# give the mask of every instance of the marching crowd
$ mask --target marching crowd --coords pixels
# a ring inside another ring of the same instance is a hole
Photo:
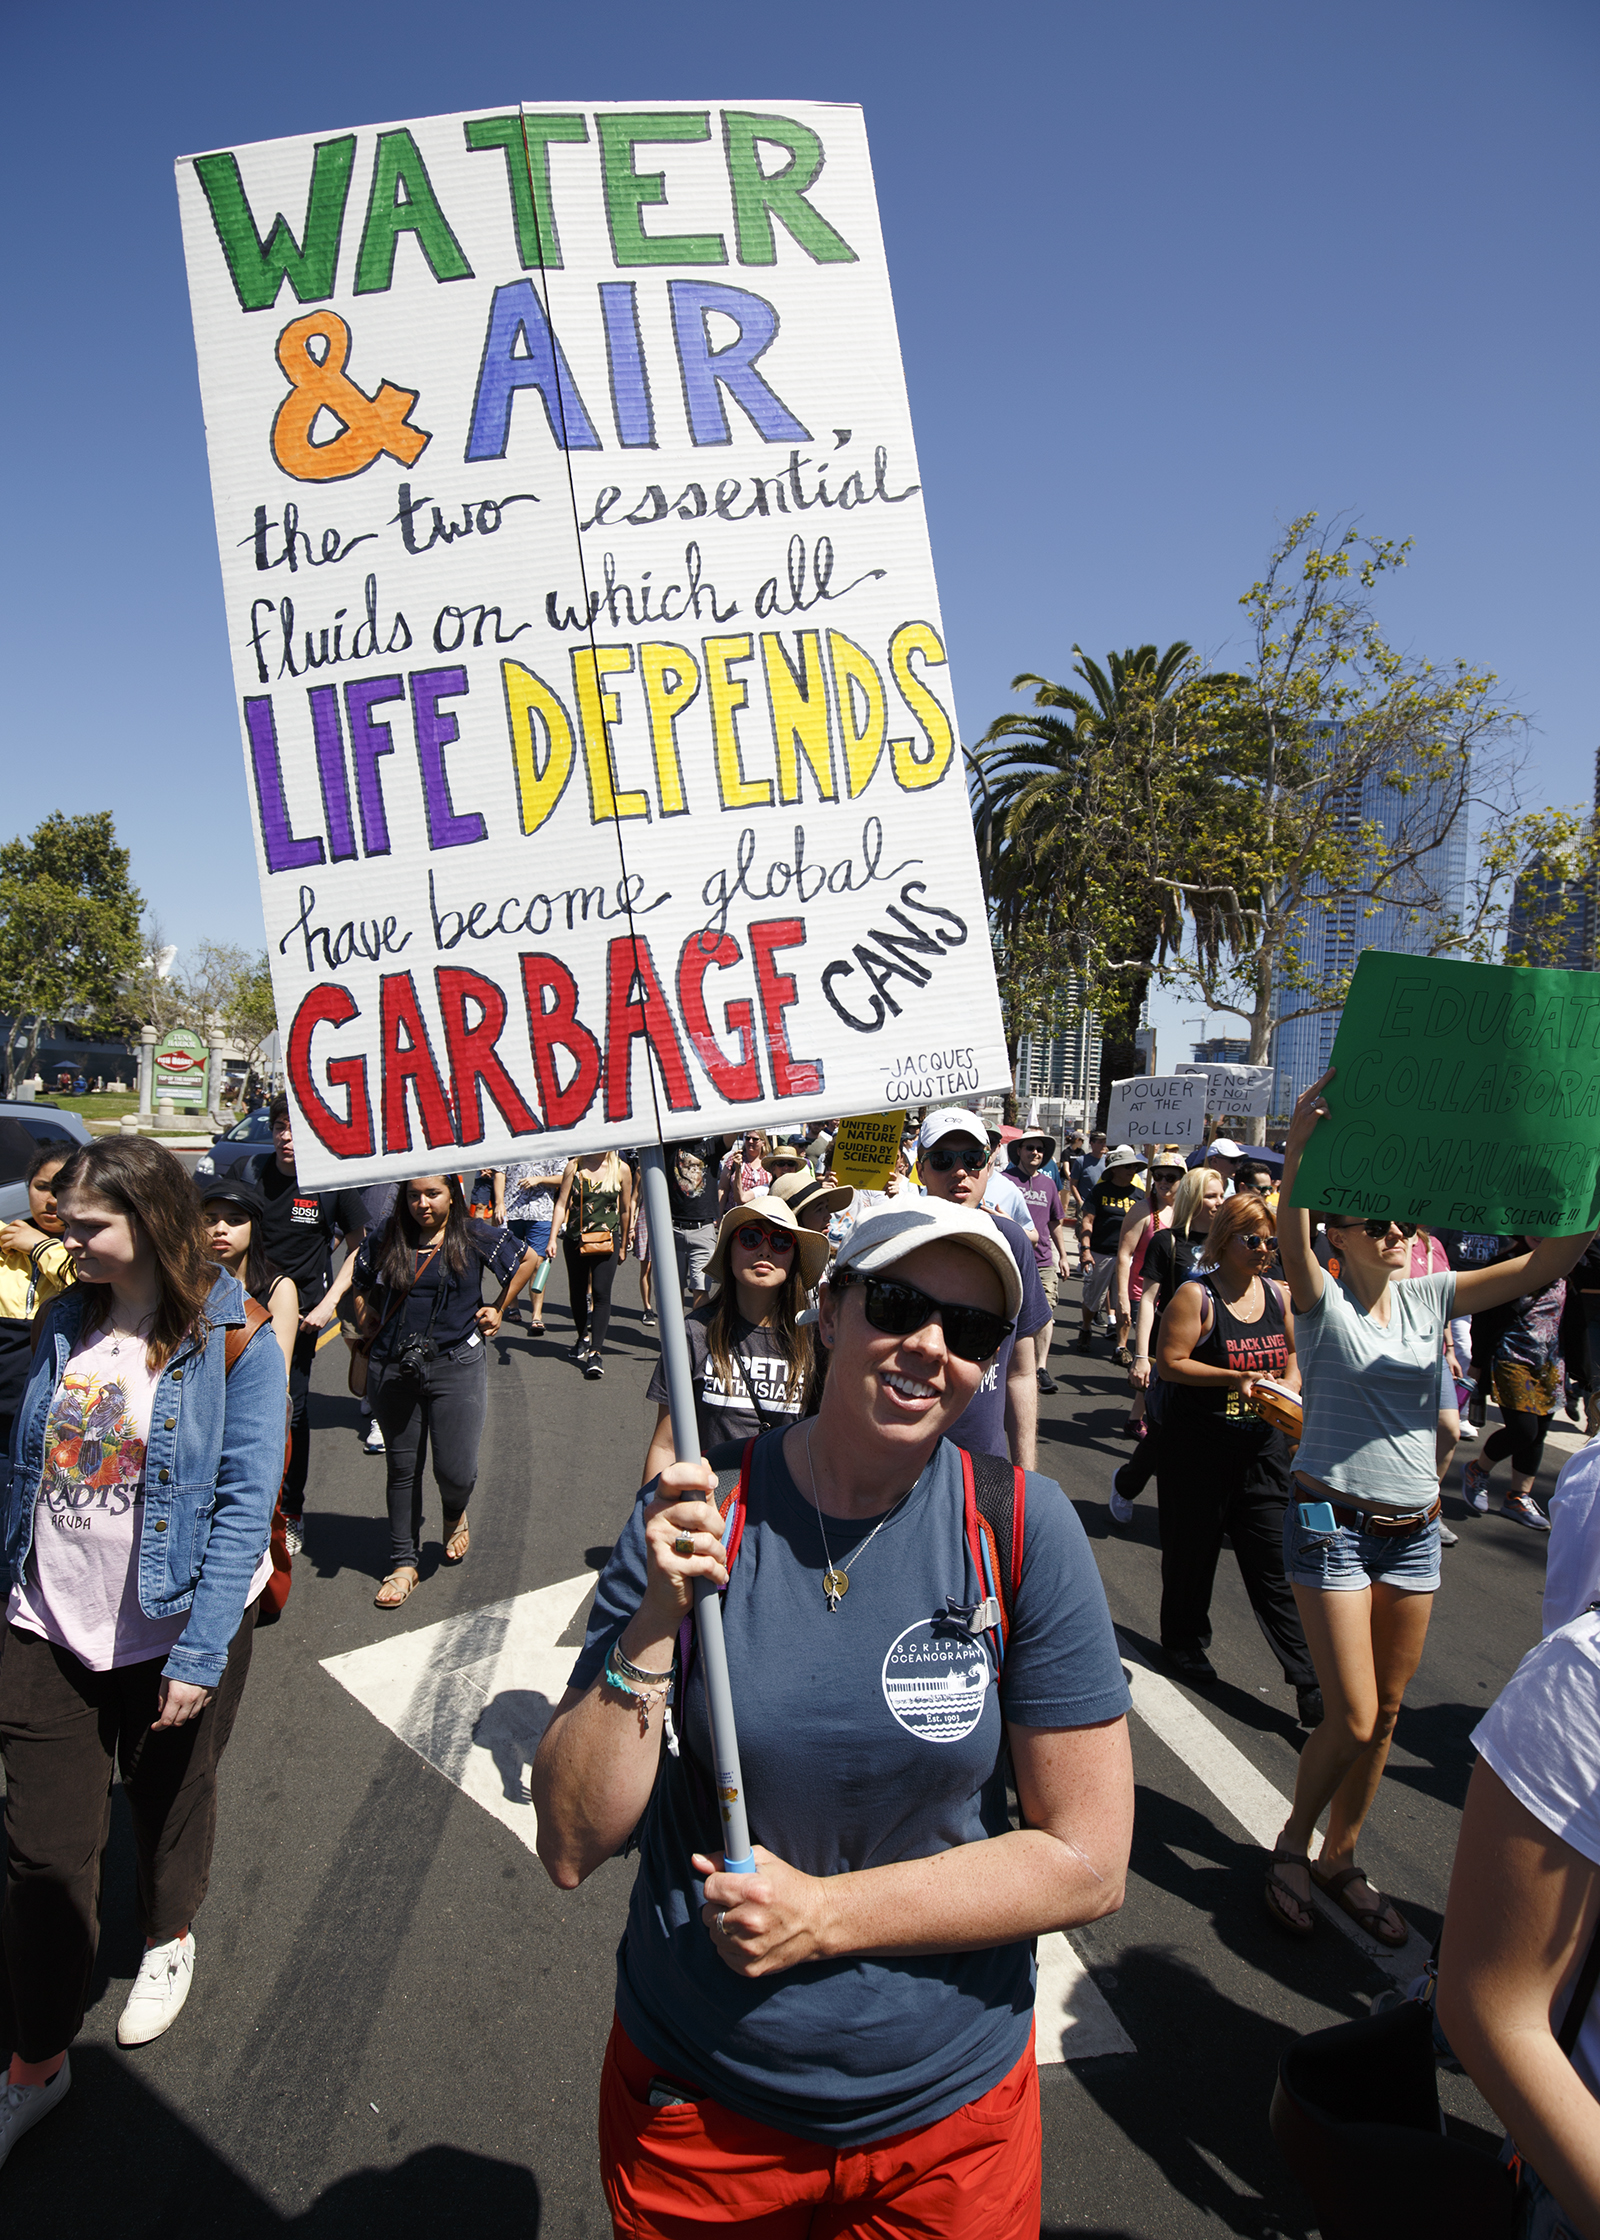
[[[636,1161],[618,1151],[336,1191],[301,1186],[287,1101],[271,1106],[272,1151],[198,1187],[159,1145],[122,1138],[40,1152],[24,1217],[0,1230],[0,1557],[9,1598],[0,1674],[8,1874],[0,1923],[0,2158],[66,2094],[93,1968],[111,1783],[120,1772],[132,1824],[144,1957],[117,2028],[130,2047],[169,2029],[190,1992],[225,1752],[259,1627],[277,1614],[306,1531],[312,1361],[337,1322],[372,1453],[383,1453],[391,1553],[375,1604],[396,1611],[419,1589],[427,1471],[437,1487],[445,1563],[466,1561],[494,1334],[509,1321],[541,1332],[559,1254],[577,1372],[604,1379],[616,1271],[636,1258],[648,1324],[667,1284],[684,1297],[702,1460],[676,1461],[662,1369],[648,1387],[655,1420],[621,1430],[618,1494],[642,1487],[600,1582],[586,1641],[532,1771],[541,1859],[564,1888],[631,1843],[640,1857],[601,2089],[601,2169],[618,2232],[678,2234],[703,2224],[882,2232],[1037,2231],[1041,2132],[1031,2037],[1032,1939],[1119,1906],[1133,1822],[1126,1679],[1077,1511],[1038,1469],[1037,1426],[1066,1279],[1082,1279],[1076,1347],[1106,1345],[1127,1379],[1124,1459],[1105,1490],[1118,1527],[1153,1479],[1160,1536],[1160,1650],[1178,1681],[1211,1686],[1211,1591],[1225,1540],[1306,1733],[1291,1812],[1264,1869],[1261,1902],[1285,1936],[1316,1932],[1315,1888],[1384,1946],[1404,1946],[1410,1928],[1355,1858],[1442,1579],[1442,1489],[1457,1470],[1467,1518],[1499,1511],[1551,1540],[1545,1633],[1484,1722],[1437,1970],[1438,2024],[1514,2137],[1526,2230],[1600,2236],[1600,2020],[1553,2035],[1600,1919],[1600,1441],[1569,1461],[1547,1515],[1534,1488],[1557,1411],[1600,1431],[1600,1253],[1593,1238],[1488,1237],[1294,1207],[1299,1156],[1327,1108],[1316,1085],[1275,1154],[1219,1138],[1197,1153],[987,1126],[963,1106],[926,1112],[879,1190],[839,1181],[833,1126],[668,1146],[669,1236],[651,1236]],[[722,1588],[757,1872],[724,1871],[705,1689],[688,1615],[697,1578]]]

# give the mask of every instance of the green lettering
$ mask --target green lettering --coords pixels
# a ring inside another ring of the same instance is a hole
[[[473,277],[472,270],[442,212],[420,153],[409,130],[402,128],[379,135],[367,213],[358,256],[354,293],[384,292],[390,287],[399,235],[407,231],[413,232],[436,280],[441,282]]]
[[[265,243],[257,230],[243,187],[235,154],[223,152],[195,158],[195,168],[243,310],[268,310],[276,300],[285,276],[300,303],[323,300],[333,293],[341,234],[356,145],[354,134],[316,145],[301,247],[282,214],[278,213]]]
[[[858,261],[847,241],[804,199],[823,168],[824,152],[820,136],[795,119],[742,112],[723,112],[723,130],[727,164],[733,195],[738,260],[745,265],[772,265],[777,259],[772,218],[776,217],[813,261],[819,263]],[[789,150],[789,162],[773,173],[763,172],[757,150],[762,144]]]
[[[666,203],[664,174],[637,174],[633,167],[633,150],[637,143],[692,143],[710,139],[708,112],[601,112],[596,117],[609,230],[615,265],[724,265],[728,258],[720,234],[649,237],[643,232],[640,211],[645,206]]]
[[[505,115],[467,119],[464,128],[467,147],[474,151],[500,148],[505,156],[520,262],[524,269],[562,269],[562,260],[550,186],[549,143],[588,141],[587,121],[579,114],[546,115],[511,113]]]

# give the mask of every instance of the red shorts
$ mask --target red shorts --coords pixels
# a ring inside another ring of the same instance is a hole
[[[987,2093],[939,2121],[859,2148],[832,2148],[762,2124],[707,2098],[660,2110],[648,2105],[652,2081],[663,2075],[614,2020],[600,2082],[599,2127],[602,2176],[616,2234],[623,2240],[690,2240],[710,2227],[734,2228],[767,2240],[832,2240],[845,2235],[872,2236],[872,2240],[928,2240],[928,2236],[961,2234],[963,2240],[1038,2240],[1042,2178],[1039,2086],[1032,2041],[1011,2072]]]

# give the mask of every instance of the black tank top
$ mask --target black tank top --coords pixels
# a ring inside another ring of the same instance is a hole
[[[1242,1322],[1231,1312],[1211,1277],[1190,1277],[1203,1285],[1211,1304],[1211,1325],[1191,1354],[1196,1361],[1235,1372],[1249,1372],[1281,1379],[1289,1366],[1285,1319],[1281,1297],[1273,1281],[1262,1282],[1263,1312],[1255,1322]],[[1216,1433],[1262,1447],[1283,1437],[1243,1402],[1237,1386],[1207,1390],[1178,1383],[1172,1386],[1164,1408],[1164,1421],[1207,1434]]]

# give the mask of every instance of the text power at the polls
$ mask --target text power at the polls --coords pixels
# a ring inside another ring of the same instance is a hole
[[[243,754],[301,1179],[314,1186],[522,1155],[801,1122],[1010,1084],[915,445],[862,113],[847,103],[536,103],[323,133],[183,157],[176,168]]]
[[[1198,1145],[1203,1141],[1207,1101],[1207,1083],[1204,1075],[1177,1074],[1169,1076],[1136,1076],[1113,1082],[1108,1108],[1107,1129],[1112,1143]]]

